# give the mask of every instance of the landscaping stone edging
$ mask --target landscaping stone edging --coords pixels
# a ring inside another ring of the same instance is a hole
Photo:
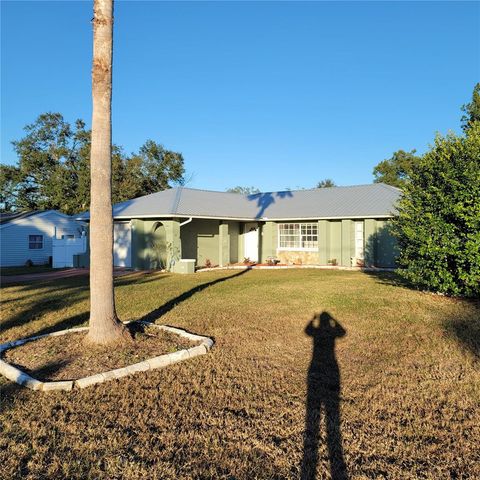
[[[139,323],[160,329],[177,335],[192,341],[201,341],[200,345],[151,358],[144,361],[116,369],[85,377],[76,380],[44,382],[38,380],[0,358],[0,373],[10,380],[30,389],[38,391],[69,391],[84,388],[96,384],[145,371],[161,368],[207,353],[214,345],[213,339],[203,336],[190,333],[182,329],[165,325],[157,325],[151,322],[141,321]],[[7,350],[41,338],[65,335],[71,333],[87,331],[89,327],[79,327],[26,338],[0,344],[0,356]],[[127,324],[131,322],[123,322]]]
[[[359,266],[351,267],[347,266],[311,265],[276,265],[278,266],[270,265],[231,265],[229,266],[219,267],[201,268],[197,269],[195,273],[207,272],[223,270],[271,270],[294,269],[311,269],[332,270],[351,271],[374,272],[393,272],[398,270],[394,268],[380,267],[357,267]]]

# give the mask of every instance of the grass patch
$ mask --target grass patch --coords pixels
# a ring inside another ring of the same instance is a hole
[[[161,355],[192,347],[199,342],[191,342],[177,335],[149,326],[144,326],[133,323],[127,326],[135,342],[118,345],[114,348],[102,346],[85,346],[84,342],[87,332],[72,333],[56,337],[45,337],[6,351],[5,360],[23,371],[34,376],[39,381],[50,381],[73,380],[123,367]]]
[[[66,393],[38,394],[0,378],[0,478],[172,478],[273,478],[278,479],[346,477],[357,478],[480,478],[480,408],[480,376],[478,343],[469,337],[479,331],[480,311],[479,303],[421,293],[395,284],[395,277],[370,275],[360,272],[308,270],[260,270],[243,272],[208,272],[187,276],[169,274],[133,275],[116,279],[117,310],[122,320],[146,319],[175,326],[215,338],[215,348],[207,355],[160,370],[143,373],[83,390]],[[0,342],[85,324],[88,319],[88,278],[80,277],[2,288]]]

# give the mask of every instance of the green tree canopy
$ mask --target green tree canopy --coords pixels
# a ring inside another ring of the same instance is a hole
[[[445,137],[438,136],[432,149],[421,158],[409,175],[410,180],[404,184],[404,193],[398,208],[399,214],[394,221],[393,228],[399,242],[400,252],[399,263],[402,268],[399,273],[418,287],[452,295],[480,296],[480,121],[475,121],[470,125],[467,136],[458,136],[451,134]]]
[[[15,166],[6,165],[0,164],[0,211],[4,211],[8,212],[14,210],[17,203],[17,198],[19,193],[18,188],[21,176],[19,168]]]
[[[316,188],[327,188],[334,187],[336,186],[335,182],[331,179],[329,177],[318,182]]]
[[[60,113],[44,113],[39,116],[35,122],[25,127],[26,134],[22,139],[12,142],[18,158],[17,166],[0,165],[0,186],[1,190],[0,207],[3,211],[55,209],[70,214],[87,209],[90,203],[90,131],[85,128],[85,123],[78,119],[72,127]],[[112,201],[115,203],[168,188],[173,184],[182,182],[184,178],[184,161],[181,154],[167,150],[160,144],[152,140],[147,140],[140,148],[138,153],[126,155],[120,146],[112,145]]]
[[[477,83],[474,88],[471,102],[462,106],[462,110],[464,113],[461,120],[462,122],[462,128],[466,133],[476,122],[480,122],[480,83]]]
[[[412,172],[419,160],[419,157],[415,155],[416,149],[409,152],[403,150],[399,150],[394,152],[391,158],[382,161],[374,167],[373,173],[374,177],[374,183],[383,183],[394,186],[399,188],[403,188],[410,177]]]
[[[226,191],[230,193],[237,193],[245,195],[249,195],[253,194],[260,193],[260,190],[257,188],[252,186],[248,187],[244,186],[237,186],[227,189]]]

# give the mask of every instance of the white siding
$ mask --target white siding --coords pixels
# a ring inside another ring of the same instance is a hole
[[[47,264],[52,253],[52,238],[55,232],[55,226],[57,230],[57,236],[59,239],[63,235],[71,235],[80,236],[81,224],[70,217],[67,217],[54,211],[41,213],[4,224],[0,227],[0,266],[23,266],[29,259],[35,264]],[[29,249],[29,235],[43,235],[43,249]]]

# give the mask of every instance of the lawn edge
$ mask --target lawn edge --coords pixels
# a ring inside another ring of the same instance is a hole
[[[103,372],[74,380],[62,381],[43,382],[29,375],[25,372],[0,358],[0,373],[8,379],[20,385],[35,391],[69,391],[82,388],[142,372],[161,368],[208,353],[214,345],[213,339],[206,336],[191,333],[183,329],[166,325],[158,325],[154,323],[145,321],[137,321],[139,323],[169,332],[192,341],[200,341],[199,345],[154,357],[124,367]],[[0,344],[0,357],[7,350],[41,338],[59,336],[82,331],[87,331],[90,327],[78,327],[21,339]],[[128,324],[134,322],[122,322]]]

